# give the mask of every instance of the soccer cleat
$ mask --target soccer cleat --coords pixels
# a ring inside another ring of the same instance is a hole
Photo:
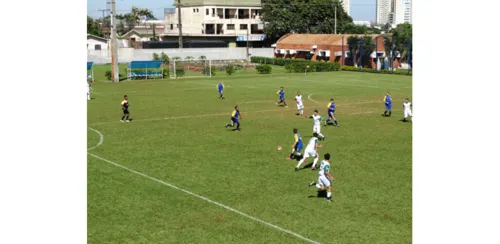
[[[331,198],[327,198],[328,203],[329,202],[333,202]]]
[[[316,167],[312,167],[312,171],[315,171],[316,169]]]
[[[132,122],[129,120],[124,121],[127,123]]]
[[[120,120],[121,123],[124,123],[124,120]]]
[[[297,167],[295,167],[295,171],[299,171],[299,168]]]
[[[309,187],[316,185],[316,183],[317,182],[313,181],[309,184]]]

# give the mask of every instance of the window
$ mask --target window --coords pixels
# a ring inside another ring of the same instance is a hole
[[[207,7],[206,11],[206,15],[209,15],[209,9]]]
[[[170,24],[170,30],[173,30],[173,24]]]
[[[96,44],[94,49],[97,50],[101,50],[101,45],[100,44]]]
[[[197,10],[193,8],[193,13],[197,12],[195,11]]]
[[[227,24],[227,30],[235,30],[235,24]]]
[[[240,30],[247,30],[248,29],[248,25],[246,24],[240,24]]]

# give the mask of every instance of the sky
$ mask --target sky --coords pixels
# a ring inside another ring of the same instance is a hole
[[[146,8],[151,9],[156,18],[163,19],[163,9],[173,7],[173,0],[116,0],[116,8],[118,13],[126,13],[134,6],[141,8]],[[351,17],[355,20],[371,21],[375,21],[376,4],[376,0],[351,0]],[[102,17],[103,13],[100,9],[105,9],[107,6],[106,2],[108,2],[111,0],[87,0],[87,14],[93,18],[97,18]]]

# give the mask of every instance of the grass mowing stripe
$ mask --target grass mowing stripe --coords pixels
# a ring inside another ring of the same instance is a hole
[[[129,168],[117,163],[111,161],[91,153],[88,153],[90,156],[126,170],[133,173],[149,179],[172,188],[178,190],[195,197],[216,205],[243,216],[278,230],[292,235],[301,239],[307,241],[311,243],[319,244],[319,242],[309,239],[296,233],[289,230],[284,229],[280,227],[264,221],[258,218],[249,215],[237,210],[225,205],[196,194],[171,184],[158,179],[137,171]]]

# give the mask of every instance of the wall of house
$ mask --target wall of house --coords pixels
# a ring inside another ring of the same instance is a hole
[[[247,29],[253,24],[261,24],[262,22],[259,15],[254,17],[251,16],[247,19],[242,19],[234,18],[228,19],[224,18],[226,13],[225,9],[229,9],[233,10],[240,9],[244,9],[249,10],[249,16],[250,14],[250,9],[254,10],[259,8],[237,7],[207,6],[194,6],[190,7],[181,8],[182,28],[183,35],[205,35],[206,30],[205,26],[208,24],[214,24],[214,35],[246,35],[248,30],[239,28],[241,24],[247,24]],[[166,34],[175,35],[179,35],[177,8],[175,13],[167,13],[164,17],[164,26],[165,24],[164,33]],[[221,34],[217,34],[217,24],[222,25]],[[234,25],[234,29],[229,29],[227,25]],[[234,11],[230,13],[234,15]],[[223,10],[220,13],[219,10]]]
[[[153,53],[159,53],[164,52],[170,57],[178,56],[183,59],[188,56],[192,56],[196,59],[203,55],[207,57],[208,60],[246,60],[246,48],[200,48],[178,49],[144,49],[122,48],[118,48],[118,61],[121,63],[127,63],[131,61],[152,60]],[[88,50],[87,60],[99,64],[111,63],[111,55],[109,50]],[[273,57],[273,48],[250,48],[249,51],[252,57],[253,56]]]
[[[88,40],[87,38],[87,49],[90,50],[95,50],[95,45],[101,45],[101,50],[107,50],[108,48],[108,43],[93,39],[89,38]]]

